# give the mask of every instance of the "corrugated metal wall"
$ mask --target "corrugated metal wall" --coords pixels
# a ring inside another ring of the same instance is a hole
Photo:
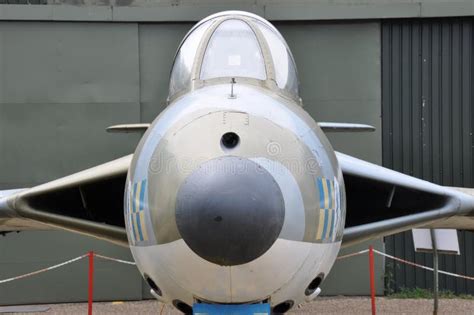
[[[387,20],[382,23],[382,86],[383,164],[388,167],[407,174],[445,185],[474,187],[473,177],[473,116],[474,112],[472,95],[473,83],[473,18],[446,18],[442,19]],[[425,271],[387,261],[387,285],[398,290],[403,287],[411,288],[415,287],[432,288],[432,273]],[[457,257],[443,255],[440,260],[440,269],[463,274],[474,275],[474,234],[470,232],[458,232],[462,255]],[[411,232],[407,232],[386,238],[386,249],[388,253],[425,265],[432,266],[432,255],[414,253],[413,242]],[[474,283],[440,275],[440,288],[458,293],[467,293],[474,294]]]

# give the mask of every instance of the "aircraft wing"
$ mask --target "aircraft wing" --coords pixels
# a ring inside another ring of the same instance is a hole
[[[347,199],[346,222],[343,239],[343,246],[348,246],[372,239],[397,233],[419,227],[438,228],[446,228],[474,230],[474,189],[447,187],[441,186],[388,169],[350,156],[337,152],[336,154],[344,177]]]
[[[104,239],[120,245],[128,246],[123,213],[123,201],[126,178],[132,155],[129,155],[112,161],[29,189],[24,189],[0,191],[0,233],[5,233],[11,231],[26,230],[63,229]]]
[[[474,190],[441,186],[400,173],[341,153],[336,153],[344,176],[347,198],[346,227],[344,231],[343,246],[348,246],[367,240],[397,233],[417,227],[450,228],[474,230]],[[130,155],[48,183],[27,189],[0,191],[0,232],[23,230],[63,229],[104,239],[124,246],[128,245],[123,214],[123,199],[126,176],[132,157]]]

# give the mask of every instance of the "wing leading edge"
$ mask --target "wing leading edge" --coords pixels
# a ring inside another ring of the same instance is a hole
[[[336,154],[344,176],[347,198],[346,227],[344,231],[343,246],[349,246],[370,239],[393,234],[417,227],[452,228],[474,230],[474,194],[472,190],[460,188],[444,187],[397,172],[341,153]],[[123,215],[123,198],[126,176],[132,157],[130,155],[48,183],[28,189],[0,191],[0,232],[30,229],[63,229],[104,239],[124,246],[128,246]]]
[[[418,227],[449,228],[474,230],[474,198],[469,189],[446,187],[438,185],[397,172],[353,157],[337,152],[336,154],[343,173],[346,189],[347,203],[346,226],[344,231],[343,246],[348,246],[371,239],[393,234]]]
[[[0,232],[33,229],[39,230],[44,229],[63,229],[92,236],[125,246],[128,246],[123,213],[123,200],[126,178],[132,155],[130,155],[95,167],[28,189],[0,191]]]

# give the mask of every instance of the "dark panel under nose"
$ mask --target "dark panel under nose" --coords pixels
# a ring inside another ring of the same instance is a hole
[[[253,161],[243,158],[228,156],[206,161],[188,177],[179,189],[176,207],[176,220],[179,232],[186,243],[199,256],[211,262],[221,265],[237,265],[249,262],[261,256],[271,247],[277,238],[282,228],[285,215],[283,196],[278,185],[271,174]]]

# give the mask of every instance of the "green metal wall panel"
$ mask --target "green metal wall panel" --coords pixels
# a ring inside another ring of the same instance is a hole
[[[274,23],[286,39],[295,58],[301,85],[301,95],[305,109],[317,121],[327,121],[365,123],[373,125],[378,129],[373,133],[348,133],[330,134],[329,139],[336,150],[376,163],[381,164],[381,104],[380,23],[362,22],[343,23],[333,22],[320,23],[313,22]],[[368,269],[368,261],[366,255],[337,262],[322,287],[322,295],[360,295],[369,294]],[[383,293],[383,260],[377,256],[376,264],[377,294]],[[368,248],[368,242],[358,246],[345,249],[342,254]],[[378,250],[383,250],[383,241],[378,240],[371,242]]]
[[[66,261],[92,250],[102,254],[127,260],[132,260],[130,251],[118,246],[112,246],[108,243],[70,233],[53,231],[38,231],[32,232],[10,233],[0,238],[0,279],[4,279],[33,271]],[[88,259],[86,258],[61,268],[27,278],[0,285],[0,305],[31,303],[50,303],[87,301],[88,269]],[[142,279],[136,267],[95,259],[94,296],[95,301],[104,300],[136,300],[142,298]],[[83,313],[87,313],[86,306]]]
[[[38,184],[64,176],[131,153],[134,149],[139,136],[133,134],[121,135],[106,133],[104,128],[114,124],[131,121],[139,121],[139,104],[122,103],[114,104],[109,103],[69,104],[46,103],[42,104],[20,103],[0,103],[0,185],[4,187],[23,187]]]
[[[106,134],[105,128],[113,124],[139,121],[140,116],[137,24],[57,23],[25,22],[0,22],[0,189],[27,187],[48,181],[127,154],[133,151],[139,138],[137,135]],[[118,257],[132,259],[129,250],[90,238],[64,232],[47,231],[12,233],[0,238],[0,279],[22,274],[72,258],[93,249]],[[51,271],[43,275],[0,285],[0,304],[62,302],[87,300],[86,260],[59,270]],[[95,299],[100,300],[123,299],[140,299],[142,295],[142,281],[137,269],[98,261],[97,267]]]
[[[194,24],[192,23],[182,23],[178,24],[139,24],[140,58],[140,83],[141,122],[152,122],[166,106],[166,101],[168,94],[169,77],[173,61],[177,48],[184,37]]]
[[[367,123],[376,127],[377,131],[373,133],[334,133],[329,135],[331,142],[335,149],[381,165],[381,112],[380,105],[381,101],[380,62],[380,30],[379,23],[337,23],[299,22],[301,23],[275,23],[287,40],[296,60],[300,82],[301,95],[305,108],[316,121],[330,121]]]
[[[169,73],[176,48],[193,23],[160,23],[156,24],[57,22],[0,22],[0,189],[29,186],[59,177],[131,152],[139,139],[136,135],[106,134],[104,128],[111,124],[131,122],[150,122],[164,109],[167,95]],[[306,110],[317,120],[325,120],[368,123],[380,127],[380,27],[378,23],[297,22],[293,23],[278,22],[277,26],[287,39],[298,64],[301,81],[301,91]],[[24,232],[0,237],[0,279],[53,264],[92,249],[117,257],[131,259],[129,251],[115,246],[72,234],[48,231],[44,232]],[[0,304],[77,301],[86,299],[85,264],[80,262],[63,270],[52,271],[39,278],[24,279],[0,288]],[[148,298],[147,289],[136,271],[111,263],[98,263],[96,300]],[[338,263],[324,285],[324,294],[366,294],[369,289],[367,279],[367,259],[361,257],[354,260]],[[335,149],[380,163],[381,159],[381,130],[374,133],[335,135],[330,137]],[[382,279],[383,260],[377,260],[378,272],[377,279]],[[381,241],[375,241],[377,248],[383,248]],[[360,270],[354,279],[353,267]]]
[[[474,187],[473,164],[473,100],[472,95],[474,70],[472,60],[473,52],[473,18],[448,18],[442,19],[388,20],[382,23],[383,105],[383,164],[398,171],[444,185]],[[387,270],[390,277],[389,287],[398,290],[403,287],[411,287],[432,288],[432,273],[411,267],[387,262]],[[458,232],[461,249],[461,256],[441,256],[440,261],[440,268],[451,272],[474,275],[474,234],[470,232]],[[432,266],[432,255],[414,253],[413,242],[410,231],[386,238],[387,253],[425,265]],[[458,293],[467,293],[474,294],[474,284],[468,281],[440,275],[440,288]]]
[[[0,4],[4,4],[23,5],[27,5],[31,4],[36,5],[45,5],[49,2],[46,0],[0,0]]]
[[[470,1],[430,0],[392,0],[388,1],[374,0],[356,1],[352,0],[322,1],[295,0],[203,0],[199,1],[193,0],[0,0],[0,19],[9,20],[77,21],[104,21],[127,22],[195,22],[213,13],[228,10],[242,10],[252,12],[260,15],[271,21],[314,21],[371,19],[432,17],[455,16],[474,16],[474,7]],[[30,5],[28,4],[45,4],[49,5]]]
[[[1,55],[0,68],[2,79],[0,86],[0,102],[5,103],[130,103],[137,102],[139,97],[138,46],[138,26],[134,24],[62,23],[21,22],[0,22]]]

